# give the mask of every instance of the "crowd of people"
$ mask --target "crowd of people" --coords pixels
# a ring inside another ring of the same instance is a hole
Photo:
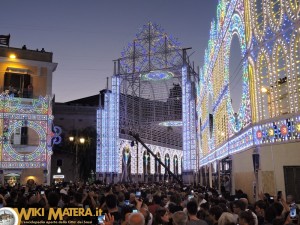
[[[96,182],[92,184],[84,183],[62,183],[57,185],[41,186],[35,184],[23,186],[17,185],[13,187],[6,186],[0,187],[0,207],[9,207],[21,209],[38,208],[43,208],[47,211],[51,208],[89,208],[96,215],[95,211],[101,209],[103,215],[79,217],[65,215],[64,220],[73,222],[67,224],[76,224],[76,221],[90,221],[90,224],[117,225],[238,225],[267,225],[271,224],[276,225],[299,224],[298,219],[299,211],[292,196],[287,196],[286,200],[281,196],[271,196],[267,194],[261,194],[259,200],[252,204],[249,203],[247,195],[240,190],[234,195],[227,195],[226,198],[215,189],[192,185],[182,186],[175,183],[155,183],[149,184],[143,183],[117,184],[105,185],[100,182]],[[45,212],[45,218],[37,217],[29,218],[32,220],[47,220]]]

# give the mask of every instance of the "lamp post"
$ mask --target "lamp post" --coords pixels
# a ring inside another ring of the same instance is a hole
[[[75,152],[76,156],[75,161],[75,180],[77,180],[79,176],[78,175],[78,146],[79,144],[83,144],[85,143],[85,139],[82,137],[79,138],[79,137],[70,136],[69,139],[70,142],[74,142],[75,146]]]

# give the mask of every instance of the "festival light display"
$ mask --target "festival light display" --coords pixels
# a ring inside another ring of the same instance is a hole
[[[118,173],[121,169],[120,164],[122,161],[121,156],[120,156],[117,143],[119,138],[119,97],[120,77],[116,76],[112,80],[112,92],[105,93],[104,102],[105,108],[97,110],[97,156],[96,161],[97,163],[96,168],[96,172]]]
[[[159,124],[160,126],[173,127],[174,126],[175,127],[182,126],[182,121],[163,121],[165,122],[160,122]]]
[[[299,2],[290,0],[286,1],[260,0],[232,1],[220,0],[217,9],[217,19],[211,23],[210,37],[204,59],[204,64],[201,70],[197,92],[197,112],[199,120],[198,125],[198,140],[202,157],[200,161],[202,165],[209,163],[240,151],[245,150],[256,145],[286,142],[299,139],[298,118],[290,114],[299,112],[300,90],[299,92],[300,76],[299,68],[300,62],[300,33],[298,20],[299,16]],[[230,46],[234,35],[238,36],[241,52],[241,65],[243,86],[240,107],[237,113],[233,114],[229,84],[229,70]],[[209,113],[212,114],[213,124],[209,119]],[[208,108],[211,103],[212,112]]]
[[[183,169],[186,171],[195,171],[197,162],[195,161],[197,160],[196,153],[196,142],[195,123],[196,114],[195,107],[195,101],[196,100],[191,97],[191,84],[189,80],[188,79],[187,68],[185,65],[182,69],[182,87],[183,85],[182,92],[182,103],[183,109],[182,113],[183,117]]]
[[[196,110],[196,102],[192,94],[193,81],[197,79],[196,74],[188,63],[184,62],[183,51],[178,41],[165,33],[158,24],[148,23],[142,29],[131,43],[121,52],[122,57],[115,62],[115,73],[112,79],[112,90],[105,93],[104,98],[104,107],[99,109],[97,113],[97,153],[96,172],[100,174],[121,174],[122,179],[130,173],[135,174],[154,174],[158,163],[151,157],[141,145],[137,150],[137,144],[131,146],[130,133],[136,133],[144,141],[155,154],[159,154],[162,161],[167,163],[171,171],[181,173],[181,167],[185,170],[196,171],[196,132],[195,116]],[[130,171],[122,172],[122,168],[125,168],[124,159],[130,157]],[[167,175],[166,171],[161,166],[161,174]],[[144,167],[148,168],[144,172]]]
[[[147,150],[142,146],[140,144],[137,151],[137,145],[131,146],[131,140],[122,139],[120,138],[118,142],[118,147],[119,145],[118,151],[119,157],[123,158],[122,157],[123,152],[124,148],[129,148],[130,153],[131,157],[131,173],[134,174],[138,173],[139,174],[145,174],[145,171],[143,169],[143,160],[144,152]],[[182,158],[182,151],[180,150],[167,148],[165,147],[155,145],[147,144],[147,148],[148,146],[154,154],[158,154],[158,152],[161,157],[161,160],[165,158],[166,155],[168,155],[170,159],[170,165],[171,171],[175,172],[174,171],[174,159],[177,158]],[[155,174],[155,161],[153,157],[150,157],[150,174]],[[180,175],[181,171],[181,162],[182,161],[178,160],[178,172]],[[119,163],[120,168],[118,172],[121,173],[122,171],[122,159]],[[163,167],[161,167],[161,174],[165,174],[165,171]],[[137,152],[138,150],[138,154],[137,156]],[[137,165],[138,162],[138,166]],[[137,170],[138,167],[138,171]]]
[[[159,81],[169,79],[174,77],[174,74],[172,72],[166,71],[159,70],[155,71],[149,71],[151,72],[141,74],[141,80],[155,81]]]
[[[0,94],[0,125],[1,129],[0,150],[1,160],[0,167],[3,169],[8,169],[43,168],[50,171],[50,166],[52,151],[52,145],[60,142],[59,132],[60,132],[59,128],[53,128],[53,120],[51,98],[47,96],[36,99],[28,99],[18,98],[4,94]],[[39,142],[37,148],[27,154],[23,154],[17,151],[13,146],[10,141],[15,131],[21,127],[25,127],[33,129],[37,133]]]

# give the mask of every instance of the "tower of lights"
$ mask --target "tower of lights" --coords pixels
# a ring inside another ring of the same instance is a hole
[[[168,174],[140,144],[136,143],[129,133],[138,133],[140,137],[157,157],[175,174],[188,173],[195,171],[197,162],[196,153],[195,98],[191,93],[192,88],[197,77],[184,55],[184,51],[177,40],[166,34],[158,24],[148,23],[139,32],[136,37],[123,51],[120,58],[115,61],[115,67],[112,79],[112,90],[105,93],[104,100],[104,107],[98,110],[97,119],[97,166],[96,170],[100,178],[128,181],[133,180],[169,180]]]

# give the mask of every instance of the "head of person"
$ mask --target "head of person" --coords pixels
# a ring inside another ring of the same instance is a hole
[[[278,217],[281,217],[283,210],[284,209],[282,204],[278,202],[275,202],[273,205],[274,208],[276,212],[276,216]]]
[[[238,215],[241,214],[239,213],[246,210],[246,203],[242,200],[237,200],[233,202],[233,212]]]
[[[220,217],[218,221],[218,225],[235,225],[236,223],[236,221],[233,215],[234,214],[232,214],[228,212],[223,212]]]
[[[161,197],[159,195],[155,195],[154,194],[153,199],[154,204],[160,205],[161,203]]]
[[[188,202],[187,205],[187,210],[189,215],[196,215],[198,210],[198,206],[196,201],[194,200],[192,200]]]
[[[149,210],[145,207],[141,207],[140,212],[144,217],[145,221],[145,225],[147,225],[151,218]]]
[[[142,213],[131,213],[129,216],[128,221],[128,225],[145,225],[145,219]]]
[[[120,184],[115,184],[114,187],[114,192],[120,193],[119,192],[121,191],[121,187]]]
[[[83,197],[82,193],[76,192],[74,195],[74,197],[75,203],[80,204],[81,204]]]
[[[251,211],[242,211],[239,215],[239,225],[255,225],[255,220],[253,216]]]
[[[173,215],[172,214],[178,211],[182,211],[183,210],[182,206],[175,204],[177,203],[171,202],[168,204],[168,208],[169,214]]]
[[[124,202],[125,198],[125,196],[123,192],[119,192],[118,195],[117,199],[118,197],[118,201],[119,203]]]
[[[248,206],[249,203],[247,198],[240,198],[239,200],[245,203],[245,207],[247,210]]]
[[[105,202],[108,209],[113,209],[117,207],[117,199],[115,195],[113,194],[108,194],[105,199]]]
[[[58,194],[54,192],[50,192],[48,195],[48,203],[50,207],[57,207],[58,205],[58,201],[59,203],[60,198],[59,194]]]
[[[188,220],[188,217],[186,213],[182,211],[177,211],[179,212],[175,212],[172,217],[173,221],[173,225],[186,225]]]
[[[180,194],[176,193],[173,193],[170,197],[170,202],[174,202],[176,205],[180,205],[181,203],[181,198]]]
[[[209,204],[207,201],[206,203],[202,203],[200,206],[200,210],[205,211],[207,211],[205,212],[209,211]]]
[[[164,224],[168,223],[170,218],[169,219],[169,214],[166,208],[160,207],[155,211],[154,218],[154,220],[156,224]]]
[[[216,205],[214,206],[212,206],[209,210],[209,216],[212,221],[214,222],[212,223],[217,223],[220,217],[223,212],[222,208]]]
[[[264,217],[266,222],[271,223],[273,223],[273,221],[276,217],[276,211],[275,207],[271,206],[272,207],[267,207],[265,211],[265,215]]]
[[[293,195],[287,195],[286,202],[287,204],[291,204],[294,203],[294,199]]]
[[[135,204],[135,199],[136,197],[134,193],[130,193],[129,199],[130,203]]]
[[[201,192],[198,196],[198,201],[201,202],[204,198],[204,196]]]
[[[266,203],[264,202],[266,201],[260,200],[256,202],[255,205],[255,211],[258,216],[263,216],[264,218],[265,211],[267,207]]]

